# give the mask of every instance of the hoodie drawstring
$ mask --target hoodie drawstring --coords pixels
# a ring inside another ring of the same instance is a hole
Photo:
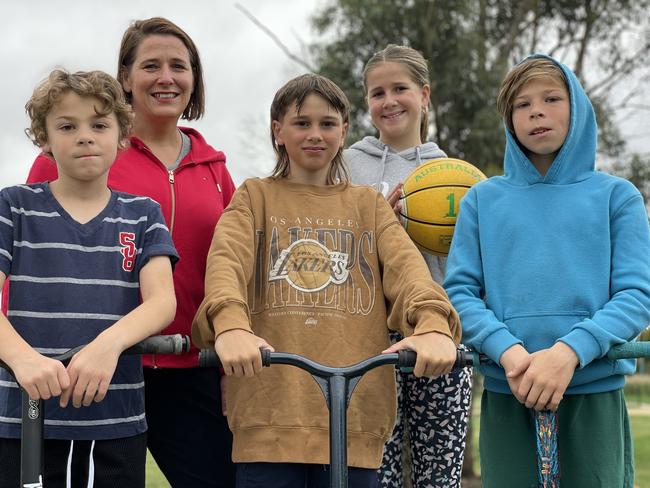
[[[381,191],[382,191],[381,186],[381,182],[385,181],[384,177],[386,169],[386,165],[385,165],[389,148],[386,144],[383,149],[382,156],[380,164],[380,168],[382,169],[382,176],[378,186],[376,187]]]
[[[222,190],[217,177],[215,169],[214,169],[212,164],[209,163],[208,165],[210,172],[212,176],[217,189],[218,189],[219,194],[222,194]]]
[[[381,165],[382,167],[384,166],[386,161],[389,148],[388,144],[387,146],[386,144],[383,150],[381,161]]]
[[[419,145],[415,147],[415,148],[417,160],[417,166],[420,166],[422,163],[420,146]]]

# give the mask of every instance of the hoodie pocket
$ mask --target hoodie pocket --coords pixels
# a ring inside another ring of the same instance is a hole
[[[533,352],[550,347],[561,337],[567,335],[575,324],[580,322],[590,315],[587,311],[537,311],[531,312],[513,314],[504,317],[504,322],[512,334],[523,341],[523,345],[529,352]]]

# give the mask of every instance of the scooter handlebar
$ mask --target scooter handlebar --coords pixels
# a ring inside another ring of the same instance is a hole
[[[397,359],[396,363],[400,369],[407,370],[414,367],[417,359],[417,352],[409,350],[400,350],[397,354]],[[222,365],[214,350],[206,350],[200,350],[199,359],[199,367],[217,367]],[[464,349],[457,349],[456,353],[457,357],[453,369],[457,369],[468,366],[472,366],[475,362],[474,355],[470,352]],[[290,356],[297,359],[302,358],[298,355],[289,355],[285,353],[274,353],[267,349],[261,348],[260,351],[263,366],[267,367],[274,363],[274,359],[282,357],[283,358]],[[378,355],[377,358],[381,357],[384,355]]]

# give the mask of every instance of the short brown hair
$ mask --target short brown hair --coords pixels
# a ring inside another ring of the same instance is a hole
[[[182,115],[182,119],[193,120],[201,118],[205,110],[205,93],[202,67],[197,47],[187,33],[170,21],[161,17],[154,17],[143,20],[138,20],[132,23],[123,34],[118,57],[118,72],[117,79],[123,86],[126,75],[135,61],[138,47],[145,38],[152,35],[168,35],[176,37],[184,44],[188,51],[193,75],[194,86],[189,102]],[[132,95],[125,92],[126,100],[132,104]]]
[[[497,99],[497,110],[505,122],[510,132],[514,134],[514,129],[512,121],[513,103],[523,86],[533,79],[546,78],[561,83],[569,90],[568,82],[561,68],[554,62],[547,58],[529,58],[524,61],[513,68],[502,81]]]
[[[421,88],[426,85],[430,85],[430,75],[427,61],[420,52],[408,46],[389,44],[384,49],[376,53],[367,61],[362,74],[364,88],[367,94],[367,77],[370,71],[383,63],[390,62],[402,64],[407,69],[411,81]],[[429,117],[430,99],[425,107],[423,107],[420,124],[420,139],[422,143],[427,141],[429,126]]]
[[[130,106],[126,101],[121,87],[115,78],[102,71],[77,72],[72,74],[62,69],[56,69],[36,87],[31,97],[25,105],[26,111],[31,120],[31,125],[25,132],[35,145],[41,148],[47,144],[46,118],[54,105],[59,102],[62,96],[69,92],[73,92],[81,97],[92,97],[98,99],[101,103],[101,110],[97,113],[103,116],[112,113],[116,115],[119,128],[120,147],[123,147],[127,140],[131,130],[133,121],[133,114]]]
[[[333,82],[327,78],[316,74],[304,74],[291,80],[278,90],[272,102],[270,111],[271,129],[271,142],[276,155],[276,165],[272,173],[273,178],[287,177],[289,173],[289,157],[285,147],[277,144],[273,130],[273,121],[279,121],[283,118],[290,106],[294,103],[299,112],[308,95],[315,94],[321,97],[334,109],[341,115],[344,124],[348,124],[349,120],[350,104],[344,92]],[[350,179],[343,161],[341,146],[332,161],[327,177],[327,184],[333,184],[339,181],[346,182]]]

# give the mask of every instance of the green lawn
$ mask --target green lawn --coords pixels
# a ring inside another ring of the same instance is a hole
[[[170,484],[166,480],[160,471],[152,457],[148,452],[147,464],[146,469],[146,488],[170,488]]]
[[[650,488],[650,415],[635,415],[631,418],[634,440],[636,475],[636,483],[639,488]]]

